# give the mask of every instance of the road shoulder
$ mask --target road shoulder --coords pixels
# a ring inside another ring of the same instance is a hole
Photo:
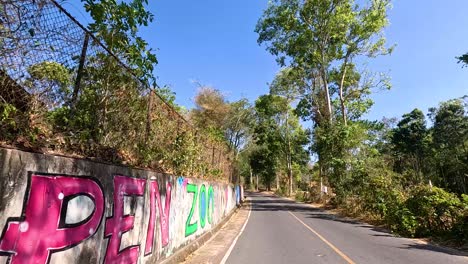
[[[234,241],[237,238],[248,218],[250,210],[250,201],[246,200],[244,204],[218,232],[208,241],[201,247],[196,251],[186,258],[186,260],[182,263],[189,264],[202,264],[221,263],[224,257],[229,250]]]

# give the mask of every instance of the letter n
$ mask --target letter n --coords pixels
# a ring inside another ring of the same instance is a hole
[[[161,241],[162,247],[166,246],[169,242],[169,218],[171,199],[171,185],[169,182],[166,184],[165,205],[163,209],[162,204],[161,197],[158,182],[155,180],[150,180],[150,215],[149,219],[147,235],[145,249],[145,255],[148,255],[152,253],[154,242],[154,229],[156,218],[156,204],[157,202],[159,213],[159,217],[161,236]]]

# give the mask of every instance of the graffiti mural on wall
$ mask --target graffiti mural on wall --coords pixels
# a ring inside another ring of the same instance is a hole
[[[97,178],[91,177],[36,173],[29,173],[21,214],[7,219],[0,237],[0,263],[2,256],[8,256],[8,263],[16,264],[23,263],[49,263],[54,253],[70,249],[89,239],[100,241],[98,245],[103,244],[99,263],[140,263],[143,257],[150,257],[158,251],[157,260],[160,256],[168,256],[175,249],[208,230],[234,207],[238,194],[238,188],[226,185],[189,182],[188,178],[180,177],[175,181],[178,189],[175,193],[169,177],[159,182],[155,179],[135,178],[116,174],[105,188]],[[78,212],[82,219],[69,222],[69,213],[70,203],[77,198],[80,203],[84,198],[89,201],[86,212]],[[141,200],[143,204],[142,220],[138,223],[134,212],[127,214],[125,210],[128,197]],[[142,234],[136,242],[127,242],[123,248],[123,235],[133,230],[137,225]],[[170,213],[182,215],[185,224],[175,226],[175,216]],[[174,197],[178,199],[177,210],[171,204]],[[166,253],[161,255],[161,251],[170,246]],[[183,240],[179,235],[182,231]],[[216,205],[220,210],[215,210]]]
[[[240,186],[236,186],[235,188],[236,192],[235,190],[236,198],[236,204],[239,205],[241,201],[241,188]]]
[[[167,182],[166,191],[165,207],[162,209],[161,195],[160,195],[158,182],[155,180],[150,180],[150,216],[146,241],[145,251],[145,255],[148,255],[152,253],[154,242],[154,232],[156,216],[155,200],[156,200],[161,217],[160,223],[162,246],[166,246],[169,242],[169,217],[171,198],[171,184]]]
[[[94,235],[100,224],[104,213],[104,200],[103,189],[97,181],[92,178],[39,175],[31,174],[28,188],[29,192],[25,199],[22,217],[17,219],[11,218],[8,222],[2,234],[0,242],[0,251],[9,255],[12,264],[29,263],[48,263],[51,254],[74,246]],[[94,204],[94,209],[90,216],[81,222],[70,225],[65,223],[66,209],[66,202],[72,198],[81,195],[91,198]]]
[[[120,247],[122,234],[133,229],[134,223],[134,215],[128,215],[124,216],[124,196],[142,196],[144,195],[146,180],[142,179],[138,179],[121,176],[114,176],[114,189],[113,212],[113,216],[106,219],[105,233],[105,237],[109,239],[105,257],[104,263],[137,263],[139,255],[140,247],[139,245],[134,245],[119,251]]]
[[[193,193],[192,204],[185,226],[185,237],[189,236],[195,233],[198,229],[198,224],[200,224],[201,229],[205,227],[207,220],[211,225],[213,216],[214,208],[214,191],[212,186],[209,187],[207,192],[206,187],[203,183],[199,188],[194,184],[187,184],[187,193]],[[198,208],[199,216],[198,218],[200,223],[197,221],[192,221],[197,203],[198,200]]]

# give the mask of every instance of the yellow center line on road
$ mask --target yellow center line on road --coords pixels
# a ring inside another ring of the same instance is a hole
[[[331,248],[340,256],[349,264],[357,264],[353,261],[345,254],[330,242],[309,226],[306,224],[301,220],[294,214],[292,212],[288,211],[289,215],[290,214],[298,221],[313,233]]]

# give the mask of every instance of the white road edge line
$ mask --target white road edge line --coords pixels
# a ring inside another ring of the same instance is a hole
[[[223,258],[220,263],[221,264],[225,264],[232,251],[238,240],[240,236],[243,232],[249,220],[252,209],[250,204],[249,206],[249,212],[247,218],[247,219],[244,224],[239,233],[234,240]]]

